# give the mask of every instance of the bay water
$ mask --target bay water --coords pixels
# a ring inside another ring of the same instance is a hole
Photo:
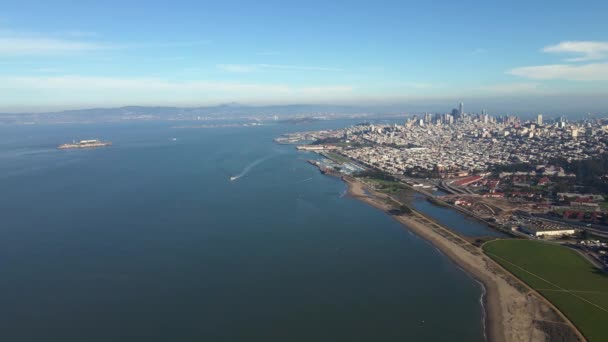
[[[285,132],[346,126],[352,122],[336,121],[299,125],[277,124],[254,127],[232,127],[201,129],[178,129],[166,122],[96,124],[86,125],[0,125],[0,341],[456,341],[483,341],[479,285],[430,244],[414,235],[387,215],[345,195],[346,187],[339,179],[325,176],[305,161],[316,156],[296,151],[293,146],[275,144],[272,139]],[[58,144],[93,138],[113,141],[112,147],[83,150],[56,150]]]

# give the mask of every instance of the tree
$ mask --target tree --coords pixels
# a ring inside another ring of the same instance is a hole
[[[410,209],[407,205],[400,205],[399,210],[402,214],[405,214],[408,215],[412,213],[411,207]]]

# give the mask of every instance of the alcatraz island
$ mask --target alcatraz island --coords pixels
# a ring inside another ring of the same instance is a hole
[[[104,147],[112,145],[112,143],[108,141],[102,141],[95,139],[91,139],[93,140],[81,140],[77,142],[75,141],[71,143],[63,144],[60,145],[56,148],[61,149],[72,149],[89,148],[93,148]]]

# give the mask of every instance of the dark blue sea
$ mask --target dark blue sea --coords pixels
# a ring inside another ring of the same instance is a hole
[[[305,160],[315,156],[295,151],[294,146],[278,145],[271,140],[284,132],[340,127],[356,122],[334,121],[297,125],[280,124],[256,127],[234,127],[207,129],[176,129],[172,123],[133,123],[82,125],[0,125],[0,341],[105,341],[480,341],[484,339],[479,285],[431,245],[417,237],[382,212],[344,195],[346,187],[339,179],[323,176]],[[112,147],[86,150],[56,150],[57,144],[91,138],[113,141]]]

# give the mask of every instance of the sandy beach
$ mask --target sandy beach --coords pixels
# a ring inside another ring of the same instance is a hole
[[[408,229],[435,246],[450,259],[485,287],[483,302],[485,313],[485,333],[488,341],[585,341],[584,337],[554,306],[532,289],[512,275],[484,254],[480,248],[470,243],[450,230],[414,211],[407,215],[391,215]],[[349,195],[385,212],[395,208],[395,200],[386,195],[375,191],[359,180],[349,177],[342,177],[348,186]]]

